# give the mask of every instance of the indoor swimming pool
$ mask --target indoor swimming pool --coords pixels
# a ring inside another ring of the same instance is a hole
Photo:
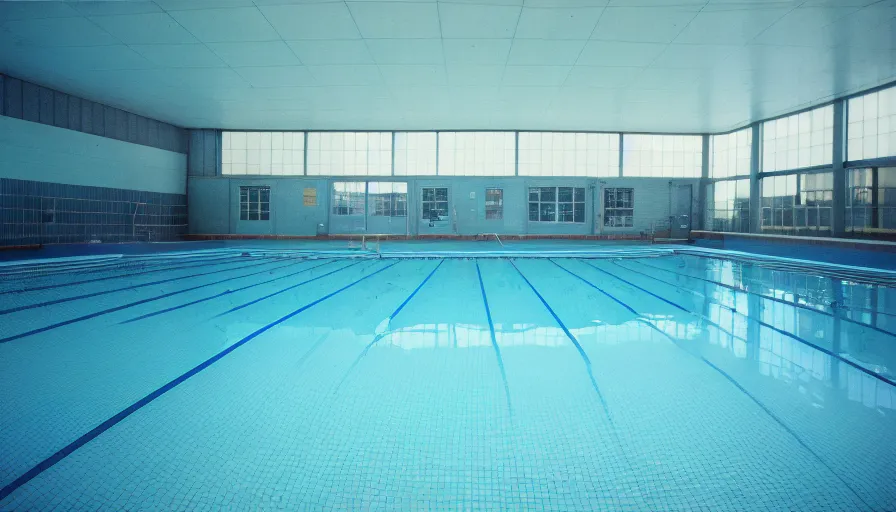
[[[0,262],[0,510],[683,510],[895,510],[896,501],[896,272],[686,248],[614,245],[596,251],[576,244],[517,245],[515,250],[473,243],[447,246],[406,243],[381,247],[280,248],[275,244],[131,255],[100,256]]]

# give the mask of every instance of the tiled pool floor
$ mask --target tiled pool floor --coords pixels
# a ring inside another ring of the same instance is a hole
[[[234,257],[140,274],[130,271],[61,274],[0,283],[0,509],[21,510],[714,510],[893,510],[896,506],[896,350],[896,294],[893,289],[841,282],[705,258],[673,257],[609,260],[559,259],[323,259]]]

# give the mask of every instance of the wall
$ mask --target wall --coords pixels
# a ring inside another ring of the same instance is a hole
[[[0,246],[93,241],[163,240],[176,238],[186,232],[187,132],[179,128],[12,78],[0,75],[0,163]]]
[[[410,234],[448,234],[473,235],[481,233],[588,235],[638,234],[650,230],[654,223],[668,221],[670,179],[659,178],[544,178],[522,177],[485,178],[479,177],[424,177],[408,178],[390,177],[368,179],[368,181],[402,181],[408,183],[410,219],[401,218],[398,223],[405,223]],[[322,224],[325,233],[363,233],[347,217],[330,216],[329,211],[331,181],[356,181],[364,178],[272,177],[224,176],[220,177],[190,176],[189,181],[189,233],[194,234],[286,235],[309,236],[317,234],[318,224]],[[586,223],[540,223],[528,221],[528,190],[529,186],[570,186],[586,188]],[[634,191],[634,226],[629,228],[614,228],[601,226],[602,187],[632,187]],[[428,222],[421,218],[420,189],[426,186],[443,186],[449,188],[449,203],[456,216],[456,232],[453,222],[442,228],[429,228]],[[271,187],[271,215],[269,221],[239,221],[239,186],[264,185]],[[504,211],[502,220],[485,220],[485,188],[502,188],[504,192]],[[303,190],[306,186],[317,189],[318,205],[311,207],[303,205]],[[672,179],[673,184],[689,184],[693,186],[692,197],[697,198],[699,179]],[[699,229],[702,206],[695,203],[692,208],[695,229]],[[404,234],[406,227],[400,224],[394,232]],[[594,209],[599,219],[592,232]]]

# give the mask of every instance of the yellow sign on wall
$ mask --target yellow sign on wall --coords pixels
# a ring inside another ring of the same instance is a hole
[[[303,206],[317,206],[317,188],[304,188],[303,197]]]

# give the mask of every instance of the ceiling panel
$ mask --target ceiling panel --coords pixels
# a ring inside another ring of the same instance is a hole
[[[578,59],[577,64],[587,65],[641,67],[647,66],[654,62],[666,48],[666,45],[655,43],[608,41],[589,41],[585,46]]]
[[[444,62],[442,46],[442,41],[438,39],[370,39],[366,41],[367,47],[375,62],[382,64],[440,64]]]
[[[234,67],[269,66],[294,66],[302,64],[292,49],[284,41],[265,41],[267,42],[213,43],[208,43],[208,47],[228,65]]]
[[[281,38],[260,11],[254,7],[228,8],[174,11],[168,11],[174,19],[201,41],[206,42],[256,41],[268,41],[277,40]]]
[[[95,16],[88,19],[125,44],[168,44],[191,43],[198,42],[195,38],[169,15],[163,12],[155,13],[121,15],[109,16]]]
[[[235,71],[250,84],[254,87],[291,87],[309,85],[314,85],[315,83],[312,76],[304,66],[267,66],[265,67],[249,67],[235,68]]]
[[[514,39],[507,64],[518,65],[571,65],[575,63],[587,41],[580,41],[524,39]]]
[[[130,48],[140,54],[155,66],[178,68],[184,67],[189,68],[220,67],[226,66],[223,60],[210,50],[205,44],[197,43],[193,44],[139,45],[130,45]]]
[[[439,4],[439,12],[441,23],[441,31],[444,38],[474,39],[478,38],[491,39],[500,39],[513,37],[520,15],[521,7],[481,4]]]
[[[401,0],[162,0],[118,2],[0,2],[0,72],[183,126],[255,129],[275,128],[384,129],[567,129],[704,132],[722,131],[896,80],[896,0],[612,0]]]
[[[277,31],[282,38],[288,40],[313,39],[352,39],[361,37],[347,7],[344,3],[315,3],[304,5],[281,5],[261,6],[260,10]]]
[[[115,44],[120,42],[110,34],[87,19],[78,17],[68,18],[49,18],[14,20],[5,22],[2,26],[3,31],[15,36],[32,46],[98,46]]]
[[[692,8],[674,7],[618,7],[614,5],[606,8],[602,14],[592,35],[593,39],[618,41],[670,43],[696,15],[698,11]]]
[[[604,9],[592,7],[567,7],[535,8],[527,6],[523,9],[514,37],[538,39],[589,39]]]
[[[449,63],[482,64],[504,64],[507,60],[512,43],[511,39],[447,39],[442,41],[445,61]]]
[[[411,38],[420,39],[440,37],[438,10],[435,3],[370,2],[352,2],[348,5],[354,20],[363,37],[368,38]]]
[[[302,62],[307,65],[342,64],[370,64],[374,63],[364,40],[320,40],[288,41],[287,44],[291,47]]]

